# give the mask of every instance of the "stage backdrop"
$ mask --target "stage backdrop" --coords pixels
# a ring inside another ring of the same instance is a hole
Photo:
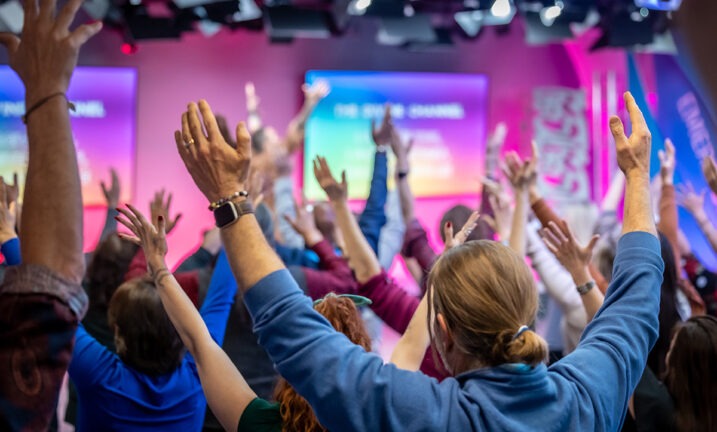
[[[131,182],[133,178],[136,98],[136,70],[128,68],[77,67],[68,94],[69,99],[76,105],[76,111],[72,114],[72,127],[77,151],[85,205],[104,205],[105,201],[99,182],[103,179],[109,185],[109,168],[114,167],[117,171],[121,182],[121,202],[127,202],[131,194]],[[23,185],[27,166],[27,142],[26,129],[20,117],[25,113],[24,88],[16,74],[8,66],[0,66],[0,173],[9,183],[13,172],[17,172]]]
[[[483,174],[488,96],[488,78],[484,75],[433,73],[413,73],[309,71],[305,81],[310,84],[322,80],[329,83],[332,91],[317,107],[307,123],[304,160],[304,178],[305,192],[308,199],[323,199],[324,195],[314,177],[311,160],[317,155],[326,157],[337,177],[342,170],[347,171],[350,198],[366,199],[373,166],[373,144],[370,131],[371,118],[380,123],[386,102],[391,103],[394,122],[405,138],[415,140],[411,156],[411,184],[414,194],[419,197],[468,195],[475,194]]]

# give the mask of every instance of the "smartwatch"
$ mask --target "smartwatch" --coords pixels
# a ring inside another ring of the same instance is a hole
[[[590,290],[594,288],[596,284],[595,281],[590,281],[586,283],[586,284],[578,286],[576,288],[580,295],[584,295],[588,293]]]
[[[216,226],[219,228],[223,228],[230,225],[238,220],[241,216],[254,213],[254,209],[252,203],[248,200],[244,200],[238,203],[231,201],[225,203],[216,208],[213,212]]]

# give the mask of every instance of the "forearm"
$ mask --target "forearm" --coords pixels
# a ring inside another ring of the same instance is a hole
[[[580,296],[587,315],[587,322],[589,323],[596,314],[602,305],[605,297],[597,287],[594,287],[585,294]],[[570,273],[576,286],[582,286],[592,281],[592,278],[589,270],[587,266],[580,268],[570,269]]]
[[[349,258],[357,279],[360,283],[367,280],[381,272],[381,267],[375,254],[361,232],[359,226],[350,210],[347,201],[332,201],[332,205],[336,214],[337,224],[343,234],[347,249],[350,253]]]
[[[704,210],[701,210],[693,215],[702,232],[707,239],[713,250],[717,253],[717,229],[714,225],[709,219]]]
[[[208,330],[201,316],[192,302],[182,289],[176,279],[166,268],[166,264],[161,262],[159,269],[154,271],[156,274],[164,269],[164,276],[155,284],[164,308],[167,314],[188,351],[194,356],[198,363],[202,355],[197,349],[203,346],[201,340],[212,340]]]
[[[58,96],[51,99],[35,111],[28,119],[29,160],[24,201],[22,248],[24,263],[42,265],[56,272],[71,281],[80,282],[84,274],[83,239],[83,213],[80,182],[75,149],[71,133],[67,103],[64,98]],[[29,89],[26,99],[28,106],[49,95],[41,94],[33,94]]]
[[[291,149],[298,148],[304,140],[306,122],[316,105],[312,103],[305,102],[298,114],[291,120],[287,128],[286,141],[287,139],[287,148]]]
[[[386,153],[378,151],[375,153],[373,173],[369,193],[364,210],[359,219],[359,226],[366,239],[375,253],[378,253],[378,246],[381,229],[386,223],[385,207],[388,193],[387,188],[387,160]]]
[[[624,210],[623,225],[622,231],[623,235],[630,232],[643,231],[651,234],[657,237],[657,233],[652,212],[651,197],[647,192],[649,189],[649,178],[647,175],[635,174],[626,178],[626,186]]]
[[[392,354],[390,362],[394,364],[399,368],[412,371],[416,371],[420,369],[422,363],[430,343],[430,337],[427,325],[428,306],[427,305],[427,296],[424,295],[405,332],[397,343]]]
[[[397,175],[396,183],[399,194],[403,218],[405,224],[407,225],[415,218],[414,207],[414,199],[408,180],[408,175],[399,179]],[[407,169],[407,164],[398,162],[397,165],[397,169]],[[407,170],[402,172],[407,173]]]
[[[250,214],[243,216],[236,222],[222,229],[221,234],[222,238],[232,271],[236,279],[239,288],[242,294],[266,276],[278,270],[285,268],[282,262],[267,242],[254,215]]]
[[[108,206],[105,222],[98,241],[98,245],[111,235],[117,231],[117,222],[116,217],[120,213],[114,208]]]
[[[528,210],[528,196],[527,189],[516,189],[516,201],[515,210],[513,216],[509,245],[520,257],[525,257],[526,249],[526,241],[525,234],[527,222]]]
[[[678,243],[678,231],[679,219],[677,205],[675,195],[675,189],[672,183],[665,183],[664,178],[659,201],[659,219],[658,228],[660,232],[666,236],[672,246],[679,244]]]

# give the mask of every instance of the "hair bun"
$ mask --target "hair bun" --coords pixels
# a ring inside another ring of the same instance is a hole
[[[515,363],[525,363],[531,366],[535,366],[545,361],[548,356],[548,349],[546,341],[539,335],[530,329],[524,331],[515,338],[512,336],[506,346],[506,356],[509,361]]]

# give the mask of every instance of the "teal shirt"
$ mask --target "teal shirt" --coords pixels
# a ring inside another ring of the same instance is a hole
[[[277,403],[272,403],[260,398],[255,398],[245,409],[240,419],[237,432],[281,432],[283,424],[280,412],[280,405]]]

